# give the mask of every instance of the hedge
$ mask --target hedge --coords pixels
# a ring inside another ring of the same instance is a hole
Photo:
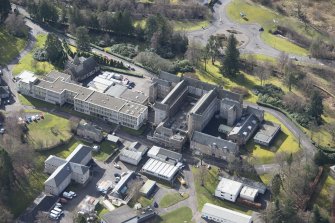
[[[102,66],[101,69],[107,71],[115,72],[128,75],[131,76],[143,78],[143,75],[142,74],[138,74],[134,72],[128,70],[124,70],[112,67],[106,66]]]

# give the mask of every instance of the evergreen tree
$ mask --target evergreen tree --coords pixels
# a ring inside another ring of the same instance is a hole
[[[51,4],[45,0],[44,0],[39,3],[37,12],[38,14],[36,15],[37,19],[41,20],[42,21],[46,20],[51,21],[57,21],[58,19],[58,15],[57,10],[53,4]]]
[[[329,219],[321,215],[320,211],[318,207],[318,206],[315,205],[313,209],[313,214],[312,223],[329,223]]]
[[[308,111],[310,116],[313,117],[318,125],[322,124],[322,117],[321,117],[323,113],[323,99],[319,91],[315,90],[312,93],[311,99],[310,100],[309,111]]]
[[[9,0],[0,0],[0,23],[2,23],[7,17],[11,10],[11,5]]]
[[[0,148],[0,186],[1,196],[2,198],[6,196],[11,189],[11,185],[13,181],[14,178],[13,173],[13,168],[11,159],[9,155],[5,150]]]
[[[77,49],[80,51],[89,51],[91,50],[90,45],[90,37],[89,37],[87,28],[81,26],[76,29],[76,35],[77,41],[76,39]]]
[[[52,64],[54,64],[59,67],[62,67],[65,61],[65,56],[61,42],[55,34],[53,34],[49,33],[47,36],[46,44],[45,44],[48,57]]]
[[[281,186],[281,178],[279,174],[275,174],[277,175],[274,175],[271,181],[271,191],[274,197],[277,197],[279,195]]]
[[[222,73],[227,75],[232,76],[236,75],[239,71],[240,66],[239,63],[239,58],[240,54],[238,49],[237,48],[237,41],[234,35],[232,35],[234,34],[230,35],[228,39],[228,43],[227,47],[225,51],[225,55],[223,61],[223,66],[221,70]]]

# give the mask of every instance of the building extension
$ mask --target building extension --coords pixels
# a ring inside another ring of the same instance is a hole
[[[44,79],[39,78],[30,72],[24,71],[19,75],[18,88],[19,93],[60,106],[64,105],[66,103],[73,105],[75,111],[100,118],[106,121],[122,125],[137,130],[147,121],[148,115],[148,108],[143,105],[123,99],[111,96],[107,94],[95,91],[74,83],[69,82],[65,77],[65,74],[59,72],[53,71]]]
[[[257,133],[253,138],[255,142],[261,145],[268,146],[270,146],[271,143],[279,132],[280,132],[281,128],[280,125],[274,123],[270,123],[269,122],[262,124],[259,131]]]
[[[146,153],[148,151],[148,147],[138,142],[134,142],[128,147],[123,148],[120,152],[119,159],[124,162],[134,165],[138,165],[138,164],[142,159],[142,158]]]
[[[69,185],[72,180],[80,184],[84,184],[88,181],[90,174],[89,168],[87,164],[92,158],[92,148],[84,145],[80,144],[75,149],[66,159],[64,159],[51,155],[45,160],[45,172],[51,174],[48,179],[44,182],[45,188],[45,192],[54,195],[58,195]]]

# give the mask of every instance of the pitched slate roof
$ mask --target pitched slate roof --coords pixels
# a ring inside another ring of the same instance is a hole
[[[203,145],[208,146],[214,145],[221,149],[224,148],[229,150],[230,151],[236,151],[238,148],[237,144],[223,139],[206,134],[201,132],[195,131],[192,136],[192,138],[191,140],[195,142]]]
[[[47,164],[55,166],[59,166],[64,164],[65,162],[66,164],[66,160],[53,155],[51,155],[45,160],[45,164]]]
[[[94,57],[91,56],[85,60],[81,61],[80,60],[76,60],[75,63],[72,64],[68,70],[73,76],[77,78],[83,76],[84,76],[94,70],[95,70],[98,65],[94,58]]]
[[[87,156],[87,154],[91,152],[91,147],[81,144],[76,147],[76,148],[66,159],[67,161],[75,163],[81,163],[83,159]]]
[[[102,216],[102,219],[107,223],[121,223],[128,222],[129,220],[137,218],[137,214],[135,210],[131,208],[127,205],[124,205],[124,206],[117,208],[114,210]]]
[[[67,162],[57,168],[50,176],[45,182],[45,184],[46,184],[53,187],[58,187],[68,176],[72,174],[71,167],[69,163]]]

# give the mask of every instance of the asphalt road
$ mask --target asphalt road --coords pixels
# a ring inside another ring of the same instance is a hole
[[[230,20],[226,13],[226,6],[233,0],[221,0],[222,4],[216,4],[214,7],[213,18],[210,26],[200,30],[193,31],[186,33],[189,39],[199,42],[204,46],[207,42],[208,38],[212,35],[219,34],[227,34],[229,30],[234,30],[238,33],[236,35],[241,41],[245,42],[240,46],[240,52],[247,54],[261,54],[272,57],[278,58],[282,51],[277,50],[263,42],[260,35],[262,33],[258,30],[262,27],[258,24],[240,24]],[[331,61],[320,61],[312,58],[290,54],[290,57],[295,57],[299,61],[305,63],[316,64],[321,65],[326,64],[330,66],[335,64]]]

